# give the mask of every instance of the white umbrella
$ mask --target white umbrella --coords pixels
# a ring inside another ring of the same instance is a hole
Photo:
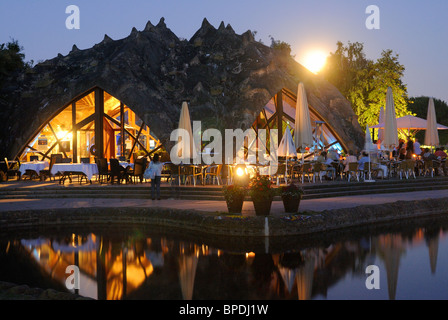
[[[389,151],[398,145],[398,139],[397,122],[395,109],[392,90],[389,86],[387,90],[386,101],[385,118],[384,135],[384,139],[383,144]]]
[[[187,102],[183,102],[181,111],[180,116],[178,129],[182,129],[186,131],[189,136],[189,139],[181,139],[181,142],[179,142],[179,136],[177,140],[178,141],[177,148],[177,154],[181,159],[187,163],[190,163],[190,159],[196,157],[196,152],[194,144],[193,135],[190,117],[189,110]]]
[[[285,176],[287,177],[288,172],[287,174],[288,157],[296,157],[297,155],[294,142],[290,131],[289,124],[286,129],[284,134],[277,151],[278,156],[285,156],[286,158],[286,170]]]
[[[384,128],[380,128],[378,131],[378,141],[379,139],[382,143],[384,139]],[[379,123],[384,123],[384,109],[385,108],[381,107],[379,117]]]
[[[179,277],[183,300],[191,300],[193,295],[194,285],[197,266],[198,258],[196,254],[186,255],[188,254],[181,254],[179,257]]]
[[[425,119],[410,115],[407,115],[396,119],[397,121],[397,129],[403,132],[408,135],[410,135],[412,129],[412,135],[421,130],[426,130],[429,122]],[[384,119],[377,125],[369,127],[374,128],[383,129],[385,126]],[[447,130],[448,127],[437,123],[437,130]]]
[[[307,300],[311,299],[312,293],[312,287],[314,276],[315,263],[316,257],[312,254],[311,254],[305,258],[304,265],[299,268],[296,272],[297,273],[296,278],[297,287],[298,291],[298,300]]]
[[[303,160],[303,152],[306,147],[313,147],[313,136],[310,116],[306,93],[303,83],[299,83],[298,88],[295,117],[294,136],[295,148],[302,153],[302,162]]]
[[[375,180],[372,180],[371,175],[371,152],[377,151],[378,148],[372,142],[369,126],[367,126],[366,129],[365,142],[364,149],[367,153],[368,151],[369,159],[369,179],[366,179],[363,181],[368,182],[375,182]]]
[[[438,146],[439,144],[439,138],[437,128],[436,114],[435,111],[434,102],[432,98],[430,98],[428,106],[427,119],[427,126],[425,136],[424,144],[430,146]]]

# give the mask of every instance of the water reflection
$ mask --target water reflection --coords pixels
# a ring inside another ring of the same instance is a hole
[[[413,260],[407,261],[407,265],[414,263],[419,269],[422,259],[420,251],[422,245],[426,246],[428,273],[436,275],[439,246],[445,244],[445,232],[439,227],[417,229],[411,233],[390,233],[365,236],[355,240],[343,241],[321,246],[293,249],[281,253],[251,252],[236,252],[214,248],[200,242],[176,240],[161,236],[143,236],[125,235],[119,238],[110,238],[93,233],[79,233],[64,237],[43,237],[35,239],[12,240],[0,243],[1,280],[19,283],[25,273],[29,273],[32,268],[39,269],[39,276],[47,279],[48,287],[55,287],[53,280],[58,283],[57,290],[63,290],[67,278],[66,269],[68,265],[77,265],[80,271],[80,289],[72,291],[81,295],[103,300],[134,299],[293,299],[300,300],[334,298],[339,299],[352,298],[396,299],[403,259],[410,254]],[[366,266],[377,263],[384,274],[382,294],[374,295],[365,288]],[[403,271],[406,282],[411,277],[419,277],[422,270]],[[434,290],[432,299],[446,298],[445,293]],[[9,267],[27,260],[18,267]],[[404,281],[403,290],[409,290]],[[418,297],[419,292],[413,292],[413,296]]]

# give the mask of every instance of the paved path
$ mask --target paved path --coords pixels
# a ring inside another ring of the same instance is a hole
[[[34,209],[57,208],[98,207],[145,207],[154,206],[181,209],[192,209],[200,211],[213,212],[224,212],[228,210],[224,201],[199,200],[175,200],[171,199],[161,200],[133,199],[69,198],[57,198],[51,199],[45,198],[43,199],[18,199],[0,200],[0,212]],[[422,200],[427,199],[448,197],[448,190],[433,190],[429,191],[363,195],[328,198],[302,200],[299,211],[320,211],[332,209],[348,208],[363,205],[369,205],[389,203],[400,201]],[[283,205],[281,201],[274,201],[271,210],[271,214],[278,215],[284,214]],[[245,201],[243,208],[243,215],[254,215],[254,211],[253,204],[249,201]]]

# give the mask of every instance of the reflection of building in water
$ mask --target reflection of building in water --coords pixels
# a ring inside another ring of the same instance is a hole
[[[81,273],[79,294],[98,299],[239,299],[296,299],[303,300],[326,295],[328,290],[350,274],[364,283],[366,278],[365,269],[367,265],[372,264],[372,257],[378,257],[386,269],[389,298],[395,300],[400,264],[400,260],[408,247],[427,245],[431,270],[434,274],[437,261],[438,243],[441,232],[441,228],[431,229],[426,228],[407,233],[403,236],[399,234],[387,234],[369,237],[356,241],[348,241],[332,244],[326,247],[300,249],[283,253],[235,252],[213,249],[204,244],[174,240],[159,237],[149,238],[120,237],[117,241],[91,234],[85,236],[73,235],[64,239],[39,239],[12,245],[26,249],[48,275],[55,279],[63,286],[68,275],[65,271],[68,265],[77,265]]]
[[[63,284],[68,276],[65,272],[68,265],[75,265],[79,267],[80,273],[80,289],[78,293],[83,296],[101,299],[121,299],[141,285],[153,271],[152,263],[141,248],[146,244],[137,242],[130,248],[126,248],[123,243],[106,241],[91,234],[85,237],[73,235],[71,239],[42,241],[38,244],[25,241],[21,243],[30,250],[36,259],[46,272]]]
[[[383,260],[386,270],[387,274],[388,290],[390,300],[395,300],[397,287],[398,275],[401,257],[406,251],[403,243],[401,235],[395,234],[390,234],[386,235],[382,235],[377,238],[377,249],[379,257]]]
[[[196,271],[199,255],[199,247],[195,245],[191,248],[192,247],[186,247],[182,244],[181,251],[182,255],[179,255],[179,278],[182,292],[182,296],[184,300],[191,300],[193,296],[194,283],[195,279]]]

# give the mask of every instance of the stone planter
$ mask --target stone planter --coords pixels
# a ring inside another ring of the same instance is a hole
[[[273,198],[265,198],[255,197],[257,198],[252,197],[252,201],[255,209],[256,216],[266,216],[270,215],[271,206],[272,204]]]
[[[300,204],[301,198],[293,197],[288,197],[282,196],[282,199],[284,207],[286,213],[294,213],[298,212],[298,209]]]
[[[226,199],[227,206],[229,214],[230,213],[237,213],[241,214],[245,196],[243,195],[239,196],[234,196],[232,200],[232,201]]]

